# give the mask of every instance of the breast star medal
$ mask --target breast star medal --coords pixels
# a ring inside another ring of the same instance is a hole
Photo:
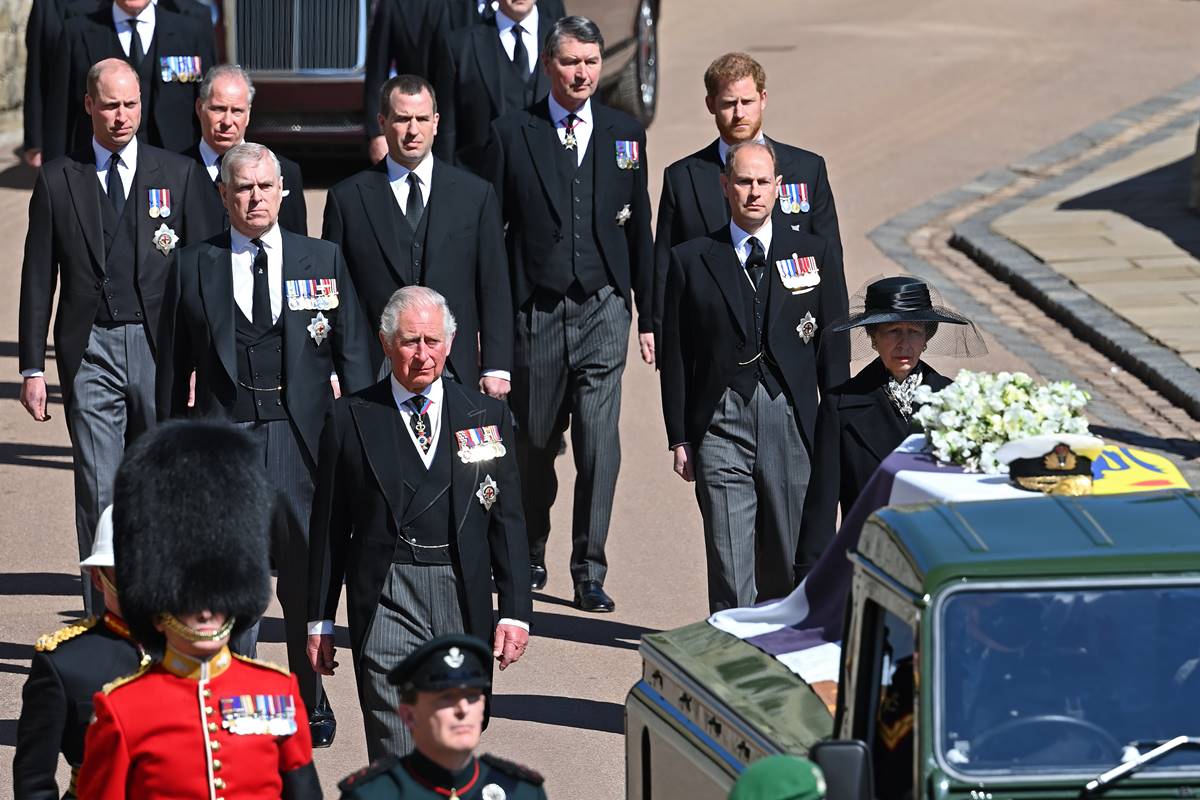
[[[489,511],[498,498],[498,486],[495,480],[488,474],[479,486],[476,496],[484,507],[485,511]]]
[[[795,329],[805,345],[811,341],[817,331],[817,321],[809,311],[805,315]]]
[[[506,800],[507,795],[502,787],[495,783],[491,783],[484,786],[482,790],[482,796],[483,800]]]
[[[307,331],[318,347],[319,347],[330,334],[332,330],[332,323],[322,312],[318,312],[311,320],[307,327]]]
[[[164,255],[169,255],[180,239],[172,228],[168,227],[166,223],[162,223],[157,230],[153,233],[155,247],[161,251]]]
[[[621,210],[617,214],[615,218],[616,222],[619,227],[623,227],[631,217],[631,210],[629,204],[625,204]]]

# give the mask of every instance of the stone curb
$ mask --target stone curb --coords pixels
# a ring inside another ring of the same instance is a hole
[[[1028,190],[971,217],[955,227],[949,245],[961,251],[1078,336],[1193,416],[1200,420],[1200,372],[1178,356],[1009,239],[992,231],[991,224],[995,219],[1042,196],[1072,184],[1093,171],[1195,124],[1193,119],[1185,116]],[[989,195],[1021,178],[1075,157],[1152,116],[1200,95],[1200,76],[1171,91],[1142,102],[1030,156],[1009,167],[989,171],[974,180],[885,222],[867,235],[883,253],[917,275],[935,280],[948,300],[998,338],[1004,346],[1039,369],[1060,373],[1063,367],[1023,335],[1006,327],[956,287],[948,286],[944,274],[915,254],[906,239],[913,231],[952,210]]]

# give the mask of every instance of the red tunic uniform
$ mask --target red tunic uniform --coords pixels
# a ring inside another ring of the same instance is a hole
[[[314,766],[307,715],[301,701],[295,676],[280,668],[236,656],[226,649],[202,663],[168,649],[163,661],[109,685],[94,697],[95,717],[87,732],[84,761],[77,784],[80,800],[114,800],[118,798],[203,799],[320,797]]]

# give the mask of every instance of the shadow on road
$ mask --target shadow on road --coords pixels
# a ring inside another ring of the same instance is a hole
[[[39,445],[15,442],[0,442],[0,464],[20,466],[72,470],[72,452],[70,447],[47,445]],[[4,589],[0,589],[0,594],[5,593]]]
[[[30,672],[30,668],[24,665],[8,664],[4,664],[0,663],[0,673],[6,673],[20,675],[28,675]]]
[[[17,737],[17,727],[18,721],[14,719],[8,719],[4,720],[0,720],[0,746],[15,746]]]
[[[553,614],[534,611],[531,627],[534,636],[552,638],[572,642],[637,650],[641,635],[658,632],[652,629],[626,623],[612,621],[596,616],[583,617]]]
[[[19,400],[22,383],[15,381],[0,381],[0,399]],[[47,383],[47,398],[50,403],[62,404],[62,394],[60,386],[56,384]]]
[[[0,595],[15,596],[23,595],[42,596],[73,596],[77,597],[81,595],[81,575],[75,574],[29,572],[31,573],[0,573]]]
[[[523,721],[611,733],[622,734],[624,730],[624,707],[617,703],[567,697],[523,695],[494,695],[491,712],[493,717],[517,721]]]
[[[0,172],[0,189],[32,190],[36,180],[37,171],[21,162],[17,162]]]
[[[34,652],[34,647],[29,644],[6,642],[0,642],[0,659],[7,660],[30,660]]]
[[[1191,156],[1126,180],[1064,202],[1058,208],[1062,210],[1102,210],[1113,211],[1167,236],[1179,247],[1200,259],[1200,220],[1186,208],[1191,177]]]

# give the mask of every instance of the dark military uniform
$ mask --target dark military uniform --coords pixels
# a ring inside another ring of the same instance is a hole
[[[546,798],[541,775],[517,764],[489,755],[474,758],[460,771],[451,773],[416,751],[401,759],[388,756],[339,782],[343,800],[389,800],[393,798],[462,798],[466,800],[533,800]]]
[[[61,795],[55,776],[60,751],[72,769],[72,784],[65,796],[74,797],[74,776],[83,761],[85,733],[92,714],[93,696],[108,682],[136,671],[145,658],[122,619],[109,611],[101,618],[93,617],[41,637],[36,644],[30,673],[24,687],[13,766],[14,796],[16,800],[57,800]]]

